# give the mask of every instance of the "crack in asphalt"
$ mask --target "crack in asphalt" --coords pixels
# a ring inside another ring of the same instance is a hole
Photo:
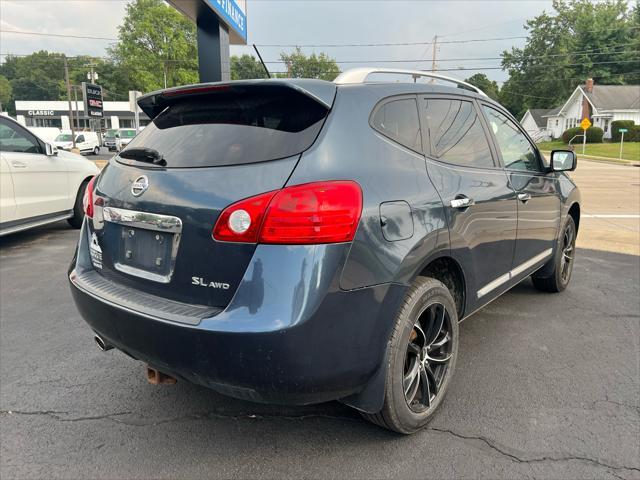
[[[100,415],[65,418],[71,412],[51,410],[32,411],[2,410],[0,415],[46,416],[62,422],[73,422],[107,420],[131,426],[156,426],[169,423],[207,419],[246,420],[275,420],[302,421],[308,419],[335,419],[343,421],[360,421],[360,418],[337,415],[319,414],[291,415],[287,416],[241,413],[232,415],[213,412],[200,413],[162,419],[155,421],[145,421],[143,416],[138,416],[142,421],[135,421],[118,418],[126,415],[138,415],[133,412],[127,411],[111,413]],[[515,451],[491,439],[482,436],[462,434],[450,429],[434,427],[428,427],[424,430],[440,433],[447,434],[465,441],[474,441],[481,442],[494,451],[516,463],[532,463],[578,461],[588,462],[598,466],[612,470],[621,470],[635,472],[640,472],[640,468],[608,464],[602,461],[588,457],[573,455],[549,456],[550,455],[534,456],[529,458],[525,457],[525,452]],[[606,402],[633,408],[637,407],[606,400],[596,402]]]
[[[157,421],[148,421],[143,417],[138,415],[140,421],[135,421],[118,418],[127,415],[137,415],[133,412],[129,411],[112,413],[100,415],[65,418],[63,415],[69,415],[71,412],[55,411],[30,411],[2,410],[0,415],[38,415],[47,416],[56,420],[64,422],[73,422],[99,420],[110,420],[114,422],[131,426],[154,426],[176,422],[212,419],[241,420],[249,419],[266,420],[278,419],[296,421],[316,418],[327,419],[333,419],[353,421],[360,421],[359,417],[353,417],[337,415],[319,414],[291,415],[287,416],[283,415],[269,415],[246,413],[241,413],[232,415],[214,412],[198,413],[156,420]]]
[[[582,461],[592,463],[601,467],[613,470],[618,470],[635,471],[640,472],[640,468],[634,467],[611,465],[596,459],[580,456],[567,455],[561,456],[548,456],[546,455],[538,457],[526,458],[507,451],[507,447],[503,446],[492,440],[482,436],[464,435],[456,432],[452,430],[434,427],[428,427],[427,430],[436,432],[445,433],[464,440],[480,441],[501,455],[517,463],[557,462],[570,461]],[[517,452],[521,455],[525,452]]]

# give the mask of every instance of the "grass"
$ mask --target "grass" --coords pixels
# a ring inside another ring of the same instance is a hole
[[[602,143],[592,144],[586,143],[585,155],[594,156],[618,160],[620,151],[620,143]],[[640,142],[625,142],[623,148],[623,152],[622,156],[623,160],[640,161]],[[556,149],[566,149],[567,145],[558,140],[557,141],[541,142],[537,144],[540,149],[546,151],[550,151]],[[575,144],[575,150],[578,155],[582,154],[582,144]]]

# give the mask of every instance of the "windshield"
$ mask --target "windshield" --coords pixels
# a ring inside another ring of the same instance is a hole
[[[110,129],[106,131],[105,138],[114,138],[117,132],[117,130],[115,129]]]
[[[71,142],[72,140],[72,135],[70,134],[59,134],[55,139],[56,142]]]
[[[123,138],[132,138],[136,136],[136,131],[134,130],[120,130],[120,137]]]
[[[166,168],[205,167],[247,164],[288,157],[302,152],[311,146],[321,129],[328,110],[323,105],[303,94],[287,89],[273,89],[267,94],[262,90],[247,89],[242,95],[232,93],[210,95],[187,98],[170,106],[158,116],[130,143],[128,148],[143,147],[154,149],[166,162]]]

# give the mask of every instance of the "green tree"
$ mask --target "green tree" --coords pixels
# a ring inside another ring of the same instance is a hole
[[[253,55],[244,54],[241,56],[231,56],[230,60],[231,74],[231,80],[251,79],[266,78],[266,73],[262,65]]]
[[[45,51],[40,51],[24,57],[8,56],[5,61],[0,67],[0,74],[6,77],[10,82],[14,98],[18,100],[58,100],[60,90],[64,82],[64,55],[57,53],[52,53]]]
[[[479,88],[484,92],[491,98],[498,101],[499,93],[499,88],[498,84],[494,81],[490,80],[486,75],[481,73],[478,73],[464,80],[466,82]]]
[[[529,34],[524,48],[513,48],[502,53],[502,65],[509,73],[510,77],[501,90],[500,100],[518,117],[528,108],[550,108],[565,100],[578,84],[591,76],[598,84],[620,84],[637,82],[637,78],[625,72],[638,71],[638,28],[638,9],[630,10],[626,0],[609,0],[605,2],[593,2],[589,0],[553,0],[554,15],[544,12],[526,23]]]
[[[160,0],[133,0],[127,7],[124,22],[119,26],[118,44],[109,50],[116,65],[122,70],[123,80],[132,88],[145,92],[156,90],[162,88],[198,82],[198,69],[195,25],[183,15]]]
[[[12,88],[10,83],[8,79],[4,76],[0,74],[0,112],[9,107],[10,100],[12,99]]]
[[[301,48],[297,47],[292,53],[288,54],[283,52],[280,56],[286,67],[287,73],[281,75],[296,78],[316,78],[331,81],[335,79],[340,72],[340,70],[335,60],[331,58],[325,53],[306,55],[302,52]]]

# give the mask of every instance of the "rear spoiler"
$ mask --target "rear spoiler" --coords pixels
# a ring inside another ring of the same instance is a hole
[[[264,90],[265,95],[276,89],[291,89],[296,92],[305,95],[323,105],[328,109],[332,107],[337,88],[335,84],[326,81],[307,79],[266,79],[262,80],[247,80],[197,84],[156,91],[145,95],[139,98],[137,103],[142,110],[150,119],[154,118],[169,106],[188,97],[221,93],[233,93],[241,95],[249,89],[257,89]]]

